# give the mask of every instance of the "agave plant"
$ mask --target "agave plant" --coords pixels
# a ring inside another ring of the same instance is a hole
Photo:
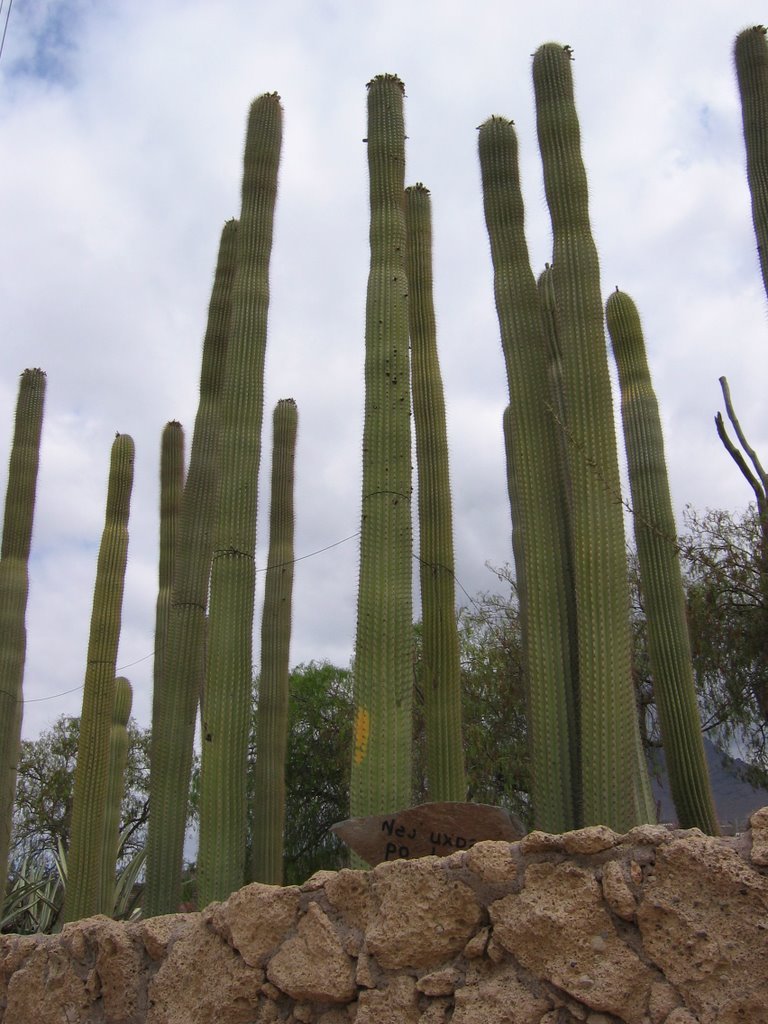
[[[9,881],[4,901],[0,910],[0,932],[11,932],[20,934],[51,933],[59,930],[67,885],[68,869],[67,853],[60,839],[55,849],[42,856],[30,856],[23,859]],[[139,904],[141,892],[138,882],[145,866],[146,852],[142,847],[117,872],[112,900],[112,917],[119,920],[134,920],[142,914]],[[121,834],[120,853],[129,837],[128,829]]]

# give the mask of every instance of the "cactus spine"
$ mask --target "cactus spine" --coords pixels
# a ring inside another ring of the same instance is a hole
[[[649,372],[640,318],[632,298],[617,289],[606,302],[606,318],[619,375],[622,415],[635,526],[635,534],[646,613],[650,661],[672,793],[681,827],[697,827],[713,835],[719,831],[706,764],[696,699],[683,586],[676,544],[676,529],[666,469],[663,437],[657,402]]]
[[[644,777],[632,684],[628,585],[618,463],[604,329],[598,258],[589,223],[587,180],[580,149],[580,130],[574,101],[570,49],[553,42],[541,46],[534,55],[533,74],[539,143],[553,231],[558,333],[562,347],[564,388],[568,417],[575,596],[578,634],[583,823],[603,823],[620,830],[652,817],[647,781]]]
[[[134,442],[128,434],[117,434],[112,447],[104,529],[99,550],[87,658],[77,762],[74,783],[71,840],[68,862],[68,880],[63,920],[72,921],[112,909],[101,906],[102,886],[102,854],[109,760],[109,745],[114,699],[116,661],[120,630],[124,581],[128,547],[128,520],[134,468]]]
[[[285,817],[285,766],[288,726],[289,666],[294,565],[294,469],[298,416],[294,399],[282,399],[276,405],[273,416],[273,447],[269,544],[261,634],[261,659],[254,786],[255,802],[252,815],[253,829],[253,867],[251,880],[280,885],[283,879],[283,837]]]
[[[553,833],[576,827],[579,783],[575,713],[575,681],[572,676],[567,519],[558,500],[561,479],[557,427],[553,413],[549,384],[549,356],[536,281],[531,269],[524,229],[524,210],[519,178],[516,132],[511,121],[494,116],[480,126],[479,145],[485,212],[494,268],[495,295],[511,401],[505,416],[508,480],[515,532],[515,556],[523,607],[524,651],[532,745],[533,806],[537,826]]]
[[[39,369],[26,369],[21,376],[9,468],[0,557],[0,902],[5,891],[23,712],[23,682],[26,648],[26,612],[29,584],[28,569],[34,514],[46,381],[45,373]]]
[[[150,789],[151,813],[148,826],[146,884],[143,900],[144,914],[151,916],[176,912],[181,901],[181,878],[196,715],[205,676],[206,617],[215,514],[218,501],[220,395],[224,376],[230,325],[230,295],[236,264],[237,220],[230,220],[223,226],[203,348],[199,405],[195,422],[187,477],[182,494],[174,574],[163,660],[161,693],[153,695],[153,711]]]
[[[752,213],[762,276],[765,290],[768,295],[768,49],[765,26],[756,26],[743,30],[735,39],[734,56],[742,108],[743,131],[747,158],[747,175],[751,195]]]
[[[461,801],[467,797],[461,723],[461,674],[459,642],[455,611],[454,556],[445,402],[437,348],[432,283],[432,233],[430,193],[421,183],[405,190],[413,410],[417,457],[421,600],[422,604],[424,687],[428,790],[431,801]]]
[[[354,673],[355,711],[350,803],[353,816],[390,811],[409,805],[411,796],[412,600],[411,468],[408,295],[405,261],[406,235],[404,209],[404,148],[403,83],[394,75],[379,75],[368,86],[368,157],[370,181],[370,265],[366,305],[365,354],[365,393],[361,546]]]
[[[119,676],[115,679],[114,702],[109,744],[109,769],[102,860],[102,888],[100,902],[106,913],[112,914],[114,906],[115,872],[120,846],[120,822],[122,801],[125,790],[125,773],[129,752],[129,737],[127,727],[132,707],[132,686],[126,677]]]
[[[282,134],[282,110],[277,93],[258,97],[251,106],[246,140],[236,272],[232,290],[232,325],[222,406],[220,501],[212,564],[207,668],[202,713],[202,751],[198,877],[200,906],[225,897],[243,884],[247,812],[245,783],[251,700],[257,492],[263,410],[263,384],[269,293],[269,270]]]

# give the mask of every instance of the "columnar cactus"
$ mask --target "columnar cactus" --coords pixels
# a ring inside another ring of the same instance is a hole
[[[26,611],[29,585],[28,568],[35,504],[46,381],[45,373],[39,369],[26,369],[21,376],[9,468],[0,557],[0,902],[5,890],[23,711],[23,682],[26,648]]]
[[[63,920],[72,921],[110,910],[102,905],[102,852],[109,768],[109,744],[114,701],[116,660],[120,631],[124,582],[128,548],[128,520],[134,468],[134,442],[128,434],[117,434],[112,447],[105,521],[98,557],[83,696],[79,743],[73,794],[71,844],[68,860],[68,880]]]
[[[576,681],[572,676],[568,520],[560,498],[559,426],[554,414],[549,383],[550,360],[536,281],[530,265],[524,229],[524,210],[519,177],[516,134],[511,120],[493,116],[479,128],[479,148],[485,211],[494,268],[495,298],[507,371],[510,403],[505,419],[509,487],[515,533],[515,556],[521,590],[532,759],[533,801],[536,826],[554,833],[576,827],[579,784],[575,707]]]
[[[236,272],[232,290],[232,324],[222,405],[220,500],[212,563],[207,669],[202,709],[202,750],[198,879],[200,905],[223,898],[243,884],[247,810],[245,781],[251,700],[257,492],[263,410],[263,383],[269,297],[269,270],[282,134],[282,110],[278,94],[266,94],[256,99],[251,107],[246,139]]]
[[[109,769],[102,857],[102,889],[100,902],[105,912],[111,914],[114,906],[115,874],[120,845],[120,822],[122,802],[125,791],[125,771],[128,759],[130,742],[127,728],[132,706],[132,686],[127,678],[119,676],[115,679],[113,712],[109,743]]]
[[[285,816],[285,768],[288,728],[289,665],[294,564],[294,469],[298,414],[294,399],[282,399],[276,405],[273,417],[273,451],[271,481],[269,547],[261,630],[261,669],[260,673],[254,787],[255,798],[251,817],[253,829],[252,880],[280,886],[283,879],[283,839]]]
[[[195,421],[188,472],[181,500],[173,580],[165,645],[156,657],[162,658],[162,688],[154,693],[153,706],[150,794],[151,813],[148,827],[146,880],[143,908],[147,917],[175,912],[181,901],[181,879],[196,716],[205,674],[206,615],[218,487],[220,402],[230,330],[231,290],[236,264],[237,220],[229,220],[222,231],[203,347],[199,405]]]
[[[456,622],[453,535],[445,404],[436,340],[436,326],[432,289],[432,238],[430,192],[421,183],[406,189],[407,266],[411,352],[412,390],[417,463],[422,621],[422,656],[429,798],[436,801],[462,801],[467,796],[461,724],[461,671],[458,631]]]
[[[153,680],[153,702],[152,721],[159,725],[161,718],[160,706],[165,698],[165,684],[166,648],[170,607],[171,603],[180,509],[184,483],[184,432],[181,424],[176,421],[169,421],[163,430],[161,444],[160,475],[160,535],[159,550],[158,595],[156,606],[155,649]],[[153,731],[150,753],[150,765],[155,759],[151,748],[166,741],[161,727]]]
[[[743,130],[747,161],[747,174],[751,197],[753,221],[757,242],[757,247],[765,290],[768,295],[768,45],[765,26],[758,25],[744,30],[737,36],[734,48],[734,56],[742,108]]]
[[[580,149],[580,130],[574,101],[570,49],[550,42],[535,51],[533,69],[538,135],[553,231],[558,330],[562,348],[564,386],[568,418],[575,588],[578,632],[583,819],[585,824],[602,823],[622,830],[653,815],[649,787],[643,771],[631,673],[629,602],[619,471],[605,338],[598,258],[589,223],[587,180]]]
[[[392,811],[408,805],[411,799],[412,593],[411,467],[408,294],[405,260],[406,234],[404,208],[404,148],[403,83],[394,75],[379,75],[368,84],[368,148],[370,183],[370,264],[366,308],[365,402],[363,448],[363,478],[360,567],[354,671],[355,711],[350,803],[353,816]]]
[[[634,519],[634,528],[647,623],[649,655],[672,794],[681,827],[697,827],[713,835],[719,831],[705,758],[696,698],[684,593],[676,540],[676,529],[665,462],[663,438],[658,406],[650,376],[639,314],[631,298],[617,289],[606,302],[606,319],[619,375],[622,417]]]

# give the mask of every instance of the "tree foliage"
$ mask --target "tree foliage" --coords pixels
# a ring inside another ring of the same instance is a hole
[[[36,739],[22,741],[18,774],[11,846],[11,872],[25,858],[40,862],[46,867],[53,867],[59,842],[68,850],[70,838],[74,776],[79,738],[80,718],[73,716],[60,716],[53,725]],[[126,770],[126,791],[121,808],[121,830],[125,835],[120,864],[127,863],[144,844],[148,816],[149,730],[141,730],[132,719],[128,727],[130,744],[128,764]]]

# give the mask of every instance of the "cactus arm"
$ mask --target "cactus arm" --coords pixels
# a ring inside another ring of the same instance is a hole
[[[549,389],[549,357],[536,281],[531,270],[524,230],[524,210],[519,178],[516,134],[511,120],[493,116],[479,127],[479,149],[485,212],[494,269],[495,296],[507,373],[510,403],[504,419],[509,491],[513,515],[516,561],[522,592],[525,666],[532,739],[534,816],[538,827],[554,832],[575,828],[578,787],[577,738],[574,727],[574,682],[571,678],[567,509],[559,500],[560,467],[557,425],[552,413]]]
[[[370,179],[370,265],[366,305],[362,520],[354,673],[356,742],[352,761],[350,805],[354,817],[406,807],[411,800],[412,610],[411,461],[407,283],[405,261],[403,84],[395,75],[381,75],[369,82],[367,147]]]
[[[768,295],[768,46],[765,27],[759,25],[745,29],[737,36],[734,47],[734,57],[742,109],[743,132],[746,151],[747,175],[751,198],[753,223],[757,242],[757,247],[764,287]]]
[[[290,398],[277,402],[273,417],[273,450],[271,486],[269,548],[261,632],[261,665],[257,728],[256,761],[254,768],[253,847],[253,872],[251,880],[280,885],[283,879],[283,838],[285,819],[285,768],[288,728],[289,670],[292,594],[294,567],[294,467],[298,417],[296,403]]]
[[[73,794],[71,844],[68,860],[68,879],[63,918],[67,922],[109,911],[101,903],[103,837],[109,767],[109,744],[114,700],[115,670],[120,630],[124,583],[128,546],[128,517],[133,480],[134,444],[130,435],[118,434],[112,446],[105,521],[98,557],[83,696],[79,744]]]
[[[428,792],[432,801],[461,801],[467,797],[461,724],[461,673],[459,643],[455,607],[454,552],[445,403],[436,340],[436,326],[432,289],[432,235],[430,194],[423,185],[418,184],[405,190],[413,410],[416,443],[420,553],[419,561],[423,628],[422,651],[424,681]]]
[[[21,374],[9,468],[0,558],[0,902],[5,890],[23,713],[23,682],[26,648],[26,613],[29,585],[28,566],[33,524],[46,383],[45,373],[39,369],[28,369]]]
[[[113,712],[109,744],[109,768],[102,860],[102,882],[101,905],[109,915],[113,915],[115,899],[115,872],[120,844],[120,824],[122,801],[125,791],[125,771],[128,759],[130,742],[127,727],[132,707],[132,688],[128,679],[119,675],[115,680]]]
[[[585,824],[603,823],[620,830],[652,817],[647,785],[638,774],[640,741],[631,678],[631,646],[628,587],[618,459],[604,328],[598,256],[590,228],[586,174],[581,154],[579,124],[574,101],[570,49],[551,42],[540,47],[534,55],[533,73],[538,135],[544,173],[545,191],[552,221],[558,330],[562,347],[563,373],[570,440],[570,477],[572,489],[574,577],[578,631],[583,816]]]
[[[263,412],[263,383],[269,298],[269,270],[282,134],[282,108],[277,94],[264,94],[252,103],[246,139],[236,272],[232,290],[232,322],[222,406],[220,499],[212,565],[207,666],[202,711],[202,756],[200,790],[200,839],[198,857],[199,905],[225,897],[243,884],[247,813],[245,780],[251,703],[257,495]]]
[[[205,672],[206,614],[213,542],[212,534],[218,497],[220,395],[223,382],[230,327],[230,295],[236,264],[237,220],[229,220],[222,229],[203,348],[199,404],[194,427],[188,472],[181,500],[176,557],[163,659],[161,691],[153,697],[153,710],[150,788],[150,815],[147,839],[146,884],[143,897],[144,914],[151,916],[176,912],[181,901],[182,864],[196,716]]]
[[[646,613],[650,661],[672,793],[681,827],[697,827],[712,835],[719,832],[705,758],[696,698],[684,593],[676,540],[676,529],[664,455],[664,444],[658,405],[650,377],[641,322],[635,304],[628,295],[616,290],[606,302],[606,320],[619,375],[622,414],[635,528],[635,534]]]

